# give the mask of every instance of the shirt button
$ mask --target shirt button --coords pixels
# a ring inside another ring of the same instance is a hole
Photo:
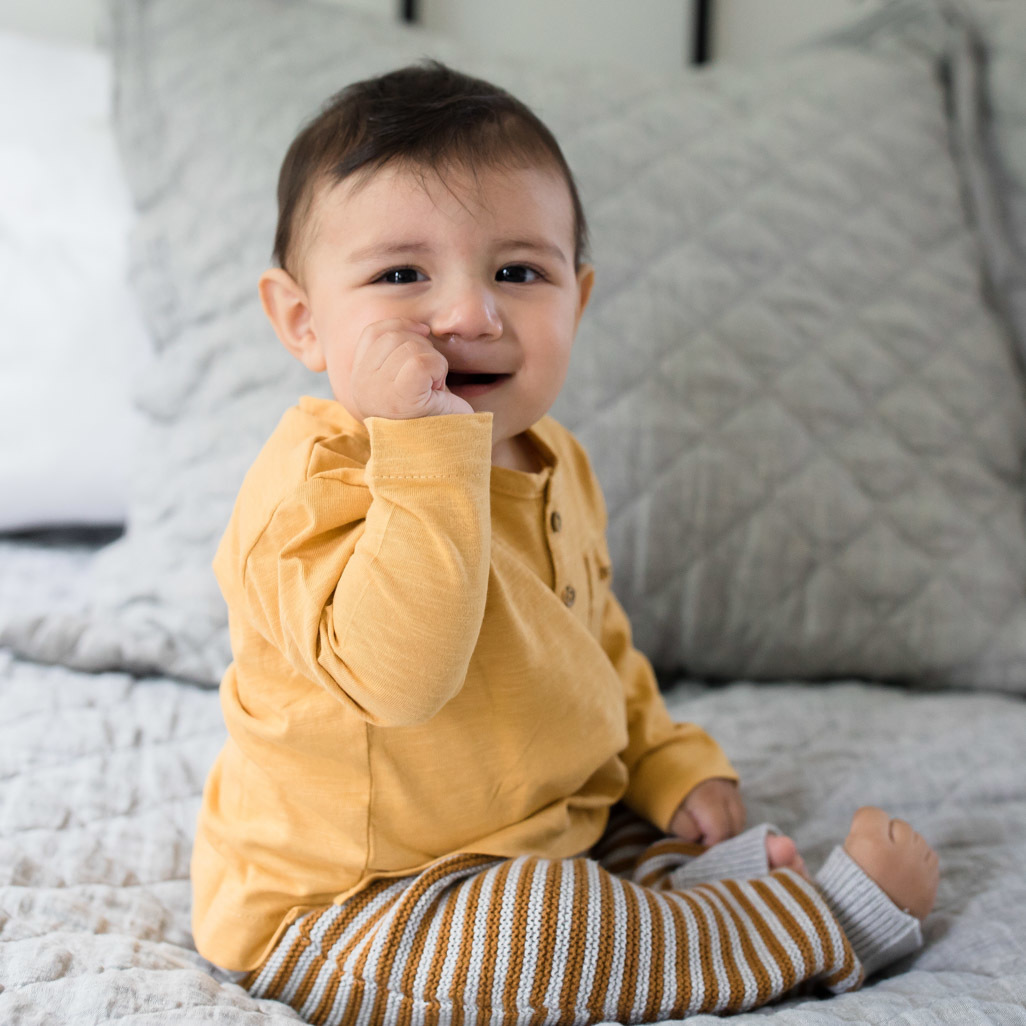
[[[562,593],[562,600],[567,607],[569,608],[573,606],[575,601],[576,595],[575,589],[571,586],[567,584]]]
[[[561,530],[562,522],[560,513],[557,511],[553,511],[550,517],[550,524],[552,531],[557,533]]]

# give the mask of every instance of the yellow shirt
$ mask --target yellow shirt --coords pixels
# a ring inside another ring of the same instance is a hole
[[[285,415],[246,476],[213,565],[228,606],[233,658],[220,687],[229,737],[207,780],[193,855],[193,930],[199,952],[225,969],[257,967],[288,924],[304,911],[349,898],[372,879],[412,874],[451,852],[569,857],[587,850],[602,835],[610,806],[621,799],[664,830],[684,794],[708,777],[737,777],[719,747],[700,728],[671,722],[647,660],[631,646],[628,620],[612,593],[603,499],[583,450],[569,432],[547,417],[528,434],[546,467],[533,475],[491,465],[491,413],[359,423],[334,401],[305,398]]]

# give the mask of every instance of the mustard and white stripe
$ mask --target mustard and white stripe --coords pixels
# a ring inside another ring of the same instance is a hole
[[[466,853],[444,858],[415,877],[375,882],[342,904],[311,912],[292,925],[263,966],[248,978],[250,993],[287,1002],[309,1022],[355,1026],[549,1026],[612,1021],[638,1023],[705,1012],[743,1011],[766,1003],[813,979],[837,993],[860,985],[861,964],[816,887],[789,870],[779,870],[754,880],[719,880],[684,891],[669,889],[669,875],[701,850],[664,837],[645,824],[620,818],[587,857],[554,860],[525,856],[510,860]]]

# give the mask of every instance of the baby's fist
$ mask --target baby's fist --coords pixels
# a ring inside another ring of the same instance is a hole
[[[391,419],[409,419],[421,417],[475,412],[468,402],[449,391],[445,384],[448,367],[447,359],[429,342],[430,330],[427,325],[403,319],[394,319],[372,323],[365,328],[358,341],[350,378],[352,397],[361,420],[376,416]]]
[[[731,780],[714,778],[697,785],[684,799],[674,814],[670,824],[670,833],[692,843],[698,843],[708,847],[734,836],[743,829],[746,816],[745,809],[737,784]]]

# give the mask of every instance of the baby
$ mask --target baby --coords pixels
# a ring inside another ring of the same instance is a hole
[[[284,347],[314,372],[326,372],[334,400],[304,398],[287,411],[247,475],[213,565],[229,609],[233,658],[220,690],[229,737],[207,781],[193,858],[194,932],[200,953],[226,969],[242,971],[253,995],[278,998],[315,1023],[647,1021],[763,1005],[808,980],[840,993],[921,943],[920,921],[932,908],[939,873],[935,853],[907,824],[871,807],[856,812],[848,837],[812,881],[793,842],[765,825],[748,831],[736,774],[719,746],[697,726],[672,722],[613,592],[601,493],[581,446],[547,414],[564,382],[576,329],[593,287],[584,216],[570,170],[552,134],[524,105],[496,87],[430,62],[352,85],[337,95],[294,141],[281,168],[275,266],[259,281],[262,305]]]

